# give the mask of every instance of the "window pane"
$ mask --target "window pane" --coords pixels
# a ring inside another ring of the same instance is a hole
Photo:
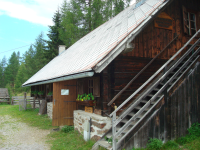
[[[196,30],[191,29],[191,35],[194,35],[196,32]]]
[[[189,21],[187,19],[187,25],[189,28]]]
[[[190,32],[189,28],[187,28],[188,32],[186,33],[190,34]]]
[[[195,14],[192,14],[191,12],[190,16],[190,20],[195,21]]]
[[[184,11],[185,15],[186,16],[188,17],[185,19],[189,20],[189,13],[185,12]]]
[[[191,20],[191,27],[192,29],[196,29],[195,22],[192,22]]]

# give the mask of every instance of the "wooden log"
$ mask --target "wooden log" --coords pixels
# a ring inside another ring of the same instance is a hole
[[[26,91],[24,94],[24,110],[27,110],[27,104],[26,95]]]

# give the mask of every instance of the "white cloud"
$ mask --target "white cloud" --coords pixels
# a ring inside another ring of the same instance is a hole
[[[10,15],[8,16],[12,17],[28,21],[33,23],[40,24],[46,26],[48,25],[52,25],[52,18],[55,12],[61,4],[62,4],[63,0],[0,0],[0,15],[3,14]]]
[[[52,19],[53,16],[55,12],[58,8],[63,2],[63,0],[0,0],[0,15],[5,14],[11,17],[12,17],[28,21],[32,23],[40,24],[46,26],[51,25],[53,24]],[[131,3],[131,4],[135,3],[136,0],[132,0]]]

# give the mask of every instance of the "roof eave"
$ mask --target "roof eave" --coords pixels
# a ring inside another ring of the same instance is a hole
[[[88,77],[92,77],[94,74],[94,72],[92,71],[88,71],[90,72],[85,72],[72,75],[70,75],[58,78],[48,80],[44,81],[41,81],[33,83],[26,84],[24,85],[23,83],[22,87],[24,87],[38,85],[51,83],[63,81],[76,79]]]

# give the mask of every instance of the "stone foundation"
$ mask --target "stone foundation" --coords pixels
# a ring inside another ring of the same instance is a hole
[[[84,122],[87,120],[91,120],[90,134],[90,138],[96,140],[96,141],[100,139],[111,127],[111,119],[107,117],[103,117],[99,115],[92,113],[88,113],[84,111],[80,110],[75,110],[74,113],[74,126],[75,130],[77,130],[82,134],[83,134],[84,128]]]
[[[50,119],[52,119],[53,113],[53,102],[48,102],[47,105],[47,114]]]

